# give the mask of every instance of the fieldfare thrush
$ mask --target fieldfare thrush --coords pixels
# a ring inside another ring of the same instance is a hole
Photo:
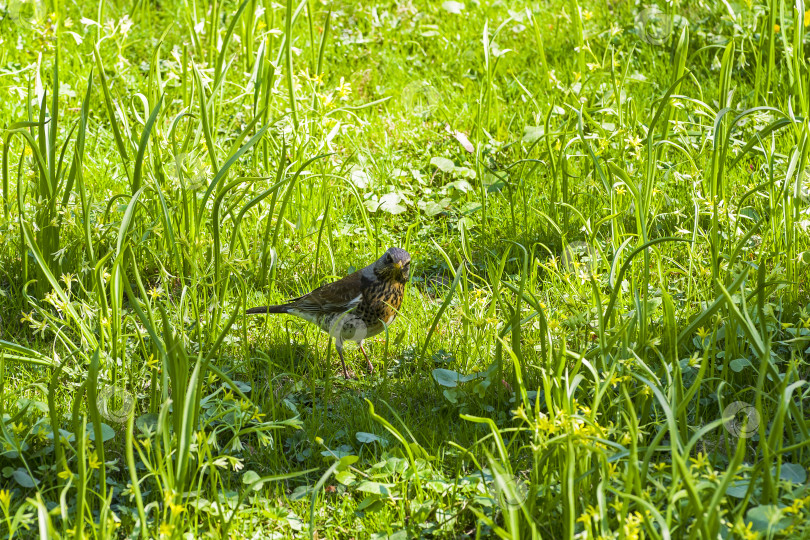
[[[343,343],[348,340],[357,342],[368,364],[369,372],[373,372],[373,366],[363,347],[363,340],[378,334],[394,321],[404,296],[404,287],[409,278],[411,256],[402,248],[392,247],[374,263],[339,280],[322,286],[307,294],[280,305],[256,307],[247,310],[248,314],[268,314],[287,313],[316,324],[335,339],[336,348],[341,361],[345,378],[349,378],[343,355]]]

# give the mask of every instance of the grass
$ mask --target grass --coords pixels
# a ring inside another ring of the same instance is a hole
[[[810,16],[801,1],[764,0],[736,3],[670,2],[660,6],[598,1],[392,3],[227,1],[58,3],[53,0],[0,0],[0,143],[2,147],[2,210],[0,214],[0,536],[11,538],[205,537],[414,538],[805,538],[809,533],[807,376],[810,333],[808,294],[808,73],[804,48]],[[244,316],[245,307],[282,302],[363,266],[394,244],[411,251],[412,278],[398,319],[369,345],[376,370],[369,375],[353,346],[346,353],[357,379],[343,380],[330,338],[297,318]]]

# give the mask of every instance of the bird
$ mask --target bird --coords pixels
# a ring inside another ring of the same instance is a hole
[[[349,378],[343,354],[344,341],[356,341],[367,362],[369,373],[373,373],[373,366],[363,346],[364,339],[377,335],[394,322],[404,297],[405,286],[409,278],[411,257],[407,251],[398,247],[391,247],[375,262],[337,281],[329,283],[315,289],[309,293],[279,305],[263,306],[248,309],[246,314],[290,314],[315,324],[323,331],[335,338],[335,344],[342,366],[344,377]]]

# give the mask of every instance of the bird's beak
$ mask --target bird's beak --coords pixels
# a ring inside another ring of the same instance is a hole
[[[396,264],[396,267],[400,270],[402,270],[403,266],[403,263],[400,261],[399,260]]]

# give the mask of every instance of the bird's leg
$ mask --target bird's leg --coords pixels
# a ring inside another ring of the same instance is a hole
[[[374,368],[369,358],[369,357],[364,349],[362,340],[358,344],[360,350],[363,354],[367,362],[369,373],[373,373]]]
[[[345,380],[350,378],[348,372],[344,359],[343,355],[343,351],[342,342],[336,341],[336,348],[341,362]]]

